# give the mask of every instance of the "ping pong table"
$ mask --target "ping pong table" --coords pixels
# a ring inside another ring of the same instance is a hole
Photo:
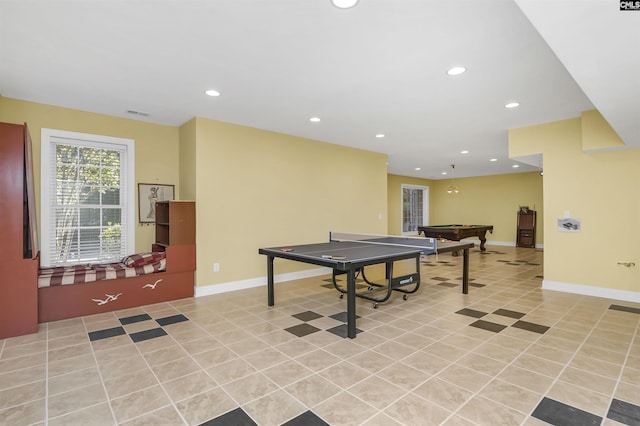
[[[432,238],[389,236],[340,233],[331,232],[329,242],[290,246],[283,246],[259,249],[259,254],[267,255],[267,272],[268,306],[275,306],[274,289],[274,258],[281,258],[331,268],[334,274],[334,285],[336,274],[347,274],[347,337],[356,338],[356,297],[362,297],[376,301],[380,299],[371,298],[367,292],[360,294],[356,292],[356,276],[367,266],[385,263],[388,294],[395,290],[410,293],[417,291],[420,284],[420,257],[435,254],[454,251],[463,251],[463,277],[462,290],[464,294],[468,294],[469,260],[469,250],[475,244],[466,242],[440,242]],[[393,263],[404,259],[415,259],[416,272],[398,277],[393,276]],[[413,291],[403,288],[413,284]]]

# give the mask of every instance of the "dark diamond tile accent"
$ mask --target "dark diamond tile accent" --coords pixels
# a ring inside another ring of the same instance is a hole
[[[640,314],[640,309],[626,306],[618,305],[611,305],[609,309],[614,310],[615,310]]]
[[[435,277],[431,278],[432,280],[439,281],[446,281],[450,280],[448,278],[438,277]]]
[[[340,321],[346,323],[348,322],[347,316],[347,312],[345,311],[339,313],[331,315],[329,317],[338,321]],[[356,319],[360,318],[360,316],[358,315],[356,315]]]
[[[318,328],[313,326],[306,323],[303,323],[298,325],[287,328],[285,330],[297,336],[298,337],[302,337],[321,330]]]
[[[515,323],[511,326],[513,327],[529,331],[535,332],[540,334],[544,334],[550,327],[536,324],[520,320]]]
[[[307,411],[293,419],[283,424],[282,426],[329,426],[329,424],[324,421],[312,412],[311,411]]]
[[[137,315],[128,317],[120,318],[119,320],[123,326],[124,325],[145,321],[153,319],[147,314],[139,314],[141,315]]]
[[[498,309],[492,313],[494,313],[494,314],[508,317],[516,319],[519,319],[526,315],[526,314],[514,311],[503,309]]]
[[[572,426],[600,425],[602,418],[593,414],[551,399],[544,397],[543,399],[533,412],[532,416],[540,420],[544,421],[553,425]]]
[[[450,288],[454,287],[458,287],[460,285],[458,284],[446,282],[441,282],[443,283],[438,283],[437,285],[446,287],[450,287]]]
[[[505,264],[516,266],[521,266],[519,265],[521,264],[512,262],[508,262]]]
[[[121,335],[126,334],[125,330],[121,327],[111,328],[97,331],[89,332],[88,334],[90,341],[95,341],[104,339]]]
[[[237,408],[225,414],[201,424],[200,426],[258,426],[241,408]]]
[[[165,330],[161,328],[156,328],[148,330],[129,334],[131,338],[134,343],[147,340],[154,338],[163,336],[167,334]]]
[[[190,320],[187,317],[182,314],[177,314],[179,315],[175,315],[158,319],[156,321],[159,325],[164,326],[182,322]]]
[[[294,317],[300,320],[305,322],[309,321],[323,317],[323,315],[321,315],[312,311],[307,311],[292,315]]]
[[[484,284],[477,283],[471,282],[469,282],[469,286],[472,287],[481,288],[479,287],[483,287],[486,285]]]
[[[482,320],[478,320],[473,323],[470,324],[470,326],[490,331],[497,333],[501,331],[507,327],[507,326],[504,325],[491,322]]]
[[[347,338],[348,336],[348,331],[347,324],[344,324],[325,330],[340,337]],[[363,331],[357,328],[356,329],[356,335],[362,332]]]
[[[334,289],[335,288],[331,280],[329,279],[330,280],[326,280],[324,281],[329,281],[329,283],[327,284],[323,284],[320,286],[326,288],[330,289]]]
[[[466,308],[463,308],[455,313],[468,316],[476,318],[480,318],[488,314],[485,312],[475,310]]]
[[[618,400],[614,398],[607,414],[607,418],[617,421],[626,425],[640,425],[640,407],[638,406],[624,401]]]

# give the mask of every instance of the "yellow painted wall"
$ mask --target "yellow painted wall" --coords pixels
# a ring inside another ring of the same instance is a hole
[[[429,187],[429,225],[446,224],[485,224],[494,226],[494,233],[487,235],[487,240],[503,243],[516,243],[517,214],[519,206],[526,206],[538,212],[537,225],[536,244],[540,245],[544,244],[543,219],[543,178],[537,173],[517,173],[505,175],[497,175],[469,178],[455,179],[455,184],[461,191],[457,194],[449,194],[446,190],[451,183],[451,180],[426,180],[394,175],[389,175],[388,181],[389,225],[389,234],[401,234],[401,219],[400,206],[402,201],[401,184],[409,184]]]
[[[197,139],[196,130],[196,119],[193,119],[179,127],[179,151],[180,155],[179,170],[181,188],[181,194],[184,200],[196,200],[196,184],[197,180],[195,164],[196,164],[196,143]],[[196,225],[196,233],[197,231],[197,223]]]
[[[196,196],[197,206],[198,287],[266,276],[266,257],[258,254],[259,247],[301,244],[328,240],[329,231],[385,233],[387,226],[387,176],[385,155],[202,118],[196,118]],[[276,260],[276,274],[307,269],[304,264]],[[213,262],[220,263],[220,272],[213,272]]]
[[[621,140],[615,131],[606,121],[599,111],[595,110],[586,111],[581,114],[581,124],[582,148],[585,152],[610,149],[615,148],[621,148],[625,146],[624,142]]]
[[[38,225],[40,229],[40,163],[41,129],[46,128],[132,139],[135,140],[135,181],[142,183],[159,183],[176,185],[176,197],[179,197],[178,150],[178,129],[174,127],[148,123],[48,105],[0,97],[0,121],[19,124],[27,123],[32,141],[34,173],[36,196]],[[136,252],[149,251],[155,238],[154,227],[138,225],[136,229]],[[138,216],[137,205],[136,207],[136,223]]]
[[[583,128],[581,118],[577,118],[534,126],[509,130],[510,155],[526,155],[542,153],[544,161],[544,192],[545,196],[544,225],[545,229],[544,276],[545,281],[630,291],[640,291],[640,273],[638,267],[628,268],[617,265],[617,260],[632,261],[640,266],[640,249],[636,242],[640,239],[640,228],[635,226],[640,216],[640,148],[597,153],[584,153],[583,148]],[[565,212],[581,221],[582,231],[574,233],[558,231],[557,220],[565,216]],[[607,134],[603,129],[599,134]]]

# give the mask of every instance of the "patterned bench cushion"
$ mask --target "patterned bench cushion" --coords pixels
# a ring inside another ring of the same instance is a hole
[[[129,256],[123,260],[131,258],[127,264],[123,262],[103,264],[81,265],[77,265],[65,267],[55,267],[41,268],[39,271],[38,282],[38,288],[53,286],[84,283],[112,279],[131,277],[150,274],[166,270],[166,259],[164,253],[148,253],[146,254]]]

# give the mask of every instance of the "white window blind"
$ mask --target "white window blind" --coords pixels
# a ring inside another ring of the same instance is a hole
[[[131,253],[134,246],[133,155],[133,140],[44,129],[42,133],[42,231],[42,264],[47,266],[116,261]]]

